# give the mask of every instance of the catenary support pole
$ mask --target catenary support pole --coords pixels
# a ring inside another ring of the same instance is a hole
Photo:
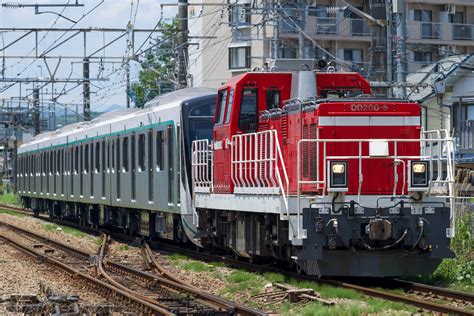
[[[187,71],[188,49],[188,0],[178,0],[178,47],[177,51],[178,55],[177,71],[178,73],[177,77],[178,81],[178,89],[181,89],[187,87]]]
[[[395,0],[394,5],[394,11],[397,16],[397,50],[396,54],[397,66],[397,81],[400,88],[400,93],[399,97],[406,98],[406,86],[407,72],[406,49],[406,9],[405,0]]]
[[[83,109],[84,121],[90,121],[91,118],[90,113],[90,84],[89,77],[90,73],[89,68],[89,58],[84,58],[83,61],[83,79],[84,77],[83,86]]]

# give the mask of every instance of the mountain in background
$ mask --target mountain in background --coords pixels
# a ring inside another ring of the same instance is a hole
[[[116,110],[121,109],[125,107],[124,105],[114,104],[110,105],[107,105],[93,106],[92,110],[94,111],[92,112],[98,112],[102,113],[111,112]]]

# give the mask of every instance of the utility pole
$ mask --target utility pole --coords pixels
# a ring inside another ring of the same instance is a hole
[[[181,89],[187,87],[187,72],[188,50],[188,0],[178,0],[178,50],[177,48],[178,58],[177,68],[178,74],[178,89]]]
[[[130,108],[130,70],[130,60],[131,59],[127,58],[125,68],[126,66],[126,107],[129,108]]]
[[[273,59],[275,59],[275,60],[279,58],[280,36],[280,15],[275,14],[274,16],[273,41]],[[277,1],[273,1],[273,7],[276,7],[277,3]]]
[[[393,91],[392,87],[393,81],[393,64],[392,43],[392,39],[393,35],[392,28],[392,0],[386,0],[386,9],[387,31],[386,39],[387,49],[387,72],[386,70],[387,78],[387,82],[388,88],[387,93],[387,97],[391,98],[393,95]]]
[[[91,120],[90,111],[90,82],[89,77],[90,73],[89,68],[89,57],[88,59],[87,57],[83,59],[83,79],[84,77],[83,86],[83,109],[84,121],[89,121]]]
[[[303,33],[305,29],[306,19],[306,1],[302,0],[299,0],[298,3],[299,14],[300,30],[298,34],[298,58],[301,59],[305,59],[305,37]]]
[[[394,5],[394,11],[397,17],[397,49],[396,53],[397,67],[397,81],[400,86],[400,98],[406,98],[406,86],[407,72],[406,49],[406,16],[405,11],[406,9],[405,0],[395,0]]]
[[[34,134],[35,136],[39,134],[40,134],[40,107],[40,98],[39,89],[34,87],[33,92],[33,108],[34,106],[33,113],[33,118]]]
[[[369,72],[370,81],[383,82],[386,80],[387,62],[387,38],[386,31],[387,33],[386,12],[386,0],[370,0],[370,15],[375,19],[381,22],[380,24],[372,24],[371,27],[371,66]]]

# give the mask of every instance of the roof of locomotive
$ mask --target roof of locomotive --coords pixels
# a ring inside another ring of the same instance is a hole
[[[132,120],[138,116],[149,114],[151,112],[156,112],[169,109],[178,108],[185,102],[198,98],[211,95],[216,93],[216,89],[206,88],[187,88],[160,96],[146,103],[146,108],[142,109],[133,108],[121,109],[103,114],[89,122],[80,122],[65,126],[57,130],[42,133],[32,138],[30,141],[23,144],[19,147],[19,153],[27,151],[30,146],[37,145],[48,142],[52,139],[62,137],[71,136],[77,133],[83,132],[98,127],[110,124]]]

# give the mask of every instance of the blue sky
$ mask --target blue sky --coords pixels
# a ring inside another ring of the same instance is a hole
[[[52,14],[43,14],[35,15],[35,8],[21,8],[13,9],[0,7],[0,28],[49,28],[53,26],[57,28],[84,28],[93,27],[126,28],[129,21],[135,22],[134,28],[153,28],[162,15],[160,3],[175,1],[157,0],[105,0],[100,6],[74,26],[72,22]],[[125,105],[125,79],[124,72],[120,66],[121,62],[114,63],[91,64],[91,78],[96,78],[102,69],[103,74],[112,74],[108,82],[93,82],[91,100],[91,110],[99,110],[113,104]],[[5,77],[44,77],[49,76],[44,60],[23,59],[6,59]],[[65,16],[76,21],[102,1],[100,0],[78,0],[86,6],[80,8],[67,8],[62,12],[63,8],[42,8],[39,10],[61,12]],[[33,56],[34,36],[30,35],[4,52],[0,52],[0,62],[3,55]],[[55,78],[65,78],[69,76],[76,78],[82,77],[82,65],[64,58],[59,65]],[[83,55],[82,36],[77,36],[66,45],[50,53],[56,55]],[[105,42],[113,38],[114,34],[93,33],[96,35],[88,35],[87,48],[88,53],[93,52]],[[62,97],[58,101],[68,104],[71,110],[75,109],[74,103],[82,103],[82,87],[78,87]],[[42,52],[53,44],[64,33],[49,33],[43,38],[44,33],[40,33],[39,51]],[[117,56],[125,55],[127,42],[123,39],[106,49],[105,54]],[[30,0],[8,1],[0,0],[0,3],[37,3],[41,4],[52,3],[60,4],[73,3],[77,0]],[[19,37],[21,33],[5,32],[0,35],[0,48]],[[54,87],[48,86],[43,89],[43,99],[51,99],[52,89],[57,93],[63,90],[64,84],[57,83]],[[21,91],[18,84],[1,94],[0,98],[18,97]],[[131,80],[136,80],[140,66],[135,62],[131,62]],[[171,18],[177,10],[171,7],[164,7],[163,18]],[[136,46],[141,45],[149,34],[145,33],[136,37]],[[21,95],[31,93],[32,85],[22,85]],[[50,68],[54,68],[57,60],[49,60]],[[58,104],[57,111],[65,111]],[[5,84],[0,82],[0,91]],[[103,56],[104,52],[100,52],[96,56]],[[72,84],[65,89],[73,88]],[[150,44],[146,41],[145,47]]]

